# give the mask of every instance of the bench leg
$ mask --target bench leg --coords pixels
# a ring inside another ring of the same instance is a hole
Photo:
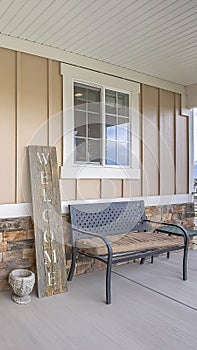
[[[144,264],[146,258],[144,258],[146,257],[142,258],[141,257],[140,264]],[[153,263],[153,256],[151,256],[151,263]]]
[[[190,240],[186,239],[185,244],[183,258],[183,280],[187,280],[187,268],[188,252],[189,241]]]
[[[110,256],[108,259],[106,273],[106,304],[111,304],[111,276],[112,260]]]
[[[74,273],[76,263],[77,249],[73,247],[72,248],[72,260],[70,269],[68,277],[68,281],[72,281]]]
[[[151,262],[153,265],[154,258],[152,254],[151,258]]]
[[[140,264],[144,264],[145,262],[145,258],[146,257],[142,258],[141,257]]]
[[[167,257],[169,260],[170,256],[170,252],[167,252]]]

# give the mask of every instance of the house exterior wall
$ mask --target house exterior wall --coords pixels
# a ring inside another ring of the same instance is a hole
[[[0,130],[1,160],[0,204],[26,203],[31,202],[28,162],[26,148],[28,144],[47,145],[55,145],[57,149],[59,166],[63,164],[62,116],[63,100],[62,77],[60,73],[60,63],[51,59],[11,50],[0,48],[0,116],[1,126]],[[181,115],[181,94],[148,85],[141,83],[140,106],[141,114],[140,119],[141,141],[141,180],[109,179],[60,179],[60,183],[62,200],[81,199],[91,199],[125,197],[184,194],[188,194],[188,117]]]
[[[0,135],[1,157],[0,206],[0,291],[8,288],[7,280],[9,272],[15,268],[29,268],[35,271],[34,233],[31,216],[22,217],[20,210],[24,203],[31,202],[28,161],[27,156],[27,146],[31,144],[56,146],[59,166],[63,165],[63,123],[62,119],[63,95],[62,77],[60,73],[60,62],[51,58],[47,58],[8,49],[0,48]],[[140,101],[140,148],[141,176],[139,180],[117,179],[60,179],[60,185],[61,197],[63,201],[73,200],[119,198],[124,198],[158,196],[163,197],[169,194],[168,204],[153,207],[147,206],[147,215],[152,218],[170,220],[177,217],[190,228],[193,224],[193,205],[188,203],[174,205],[170,203],[172,197],[176,199],[176,195],[189,194],[188,183],[188,117],[181,114],[183,97],[176,87],[171,91],[158,86],[152,86],[140,81],[141,86]],[[77,273],[82,273],[102,266],[83,259],[78,262]],[[65,241],[67,245],[67,264],[70,264],[69,230],[68,216],[64,216],[65,234]],[[6,215],[1,215],[6,206]],[[18,214],[13,217],[13,212]]]

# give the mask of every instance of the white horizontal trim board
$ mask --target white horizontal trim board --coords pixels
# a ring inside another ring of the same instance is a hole
[[[63,209],[66,209],[65,211],[66,213],[67,208],[69,204],[83,204],[88,202],[89,203],[103,203],[111,201],[115,202],[120,201],[131,201],[144,200],[145,205],[146,207],[151,206],[158,206],[176,204],[186,203],[190,203],[194,200],[192,194],[178,194],[176,195],[172,195],[152,196],[135,197],[131,198],[118,198],[108,199],[88,200],[73,200],[66,202],[65,200],[63,203]]]
[[[176,204],[186,203],[190,203],[194,200],[192,194],[179,194],[175,195],[152,196],[145,197],[123,198],[106,199],[92,200],[81,200],[61,201],[62,213],[68,213],[68,205],[71,204],[95,203],[103,203],[111,201],[129,201],[144,200],[146,206],[156,206]],[[0,204],[0,219],[11,218],[23,217],[28,216],[32,216],[32,207],[31,203],[23,203],[19,204]]]
[[[18,204],[1,204],[0,207],[0,219],[7,218],[11,218],[27,216],[32,216],[32,207],[31,203],[22,203]]]

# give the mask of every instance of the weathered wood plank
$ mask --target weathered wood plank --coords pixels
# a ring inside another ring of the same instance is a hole
[[[60,201],[59,182],[57,160],[56,151],[55,147],[39,146],[28,146],[29,155],[32,197],[33,213],[35,240],[37,274],[38,297],[42,297],[57,294],[67,290],[67,286],[65,254],[61,209]]]

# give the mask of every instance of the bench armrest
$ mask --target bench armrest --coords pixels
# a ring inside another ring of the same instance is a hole
[[[156,230],[154,231],[158,231],[163,233],[170,234],[178,236],[182,235],[183,236],[185,241],[188,241],[189,239],[189,235],[186,229],[182,226],[178,224],[169,223],[163,222],[159,222],[152,220],[146,219],[142,220],[144,221],[157,224],[168,226],[175,227],[179,229],[183,233],[174,232],[169,229],[170,230],[164,229],[162,231],[162,227],[154,229]]]
[[[112,249],[111,244],[109,241],[109,240],[102,236],[97,233],[95,233],[79,229],[77,227],[73,226],[72,225],[72,230],[74,230],[80,233],[91,236],[92,237],[96,237],[101,239],[102,240],[103,240],[107,247],[108,251],[108,255],[111,257],[113,253]]]

